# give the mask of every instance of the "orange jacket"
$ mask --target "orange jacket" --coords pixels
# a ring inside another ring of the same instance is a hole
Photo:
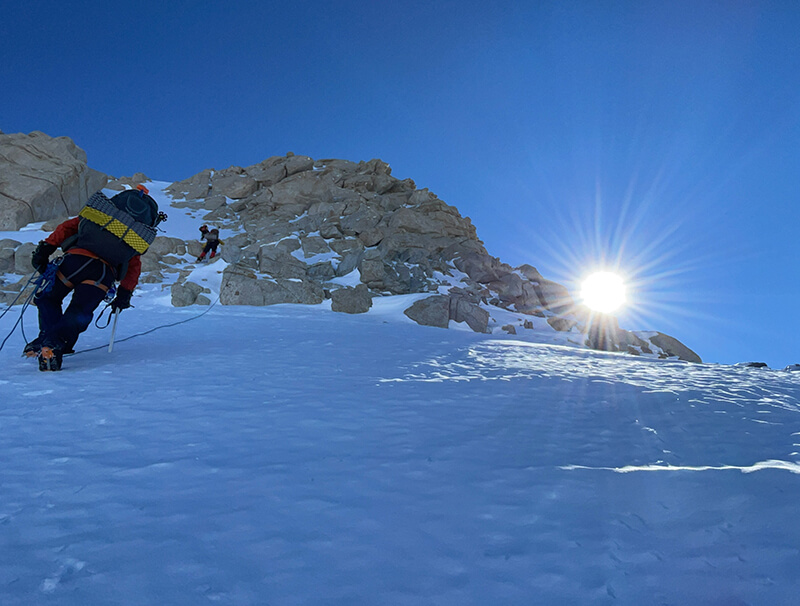
[[[58,246],[69,237],[77,234],[80,217],[75,217],[60,224],[56,228],[44,241],[55,246]],[[129,261],[127,270],[125,275],[120,281],[120,287],[128,290],[133,291],[137,285],[141,270],[141,260],[138,254]],[[97,254],[91,251],[77,247],[69,248],[69,254],[75,254],[93,257],[100,258]]]

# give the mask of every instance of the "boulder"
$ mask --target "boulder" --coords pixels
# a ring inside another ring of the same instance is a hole
[[[343,238],[343,235],[339,228],[338,221],[328,221],[324,222],[319,228],[319,232],[321,237],[325,239],[339,239]]]
[[[502,276],[499,280],[488,283],[490,290],[497,292],[500,301],[514,302],[523,297],[525,293],[523,286],[523,279],[518,275],[513,273],[509,273]]]
[[[197,257],[202,253],[205,243],[197,240],[187,240],[186,243],[187,253],[192,256]]]
[[[634,355],[649,354],[654,354],[650,343],[642,339],[633,332],[620,329],[617,334],[620,350],[625,351]]]
[[[315,280],[321,282],[325,282],[333,279],[336,275],[336,271],[330,261],[326,261],[320,262],[307,267],[306,274],[309,279]]]
[[[473,280],[479,283],[488,283],[498,281],[509,272],[504,270],[499,260],[486,254],[474,253],[470,253],[454,259],[454,265],[460,271],[466,274]]]
[[[187,200],[194,200],[208,197],[211,186],[211,181],[212,169],[207,169],[188,179],[171,184],[166,191],[171,195],[177,199],[184,198]]]
[[[349,274],[358,267],[363,253],[359,252],[348,252],[343,255],[336,268],[335,275],[341,277]]]
[[[225,267],[220,289],[220,303],[224,305],[242,305],[261,306],[265,305],[264,293],[261,289],[257,275],[252,271],[238,264]]]
[[[301,238],[301,244],[304,256],[309,258],[319,254],[323,254],[331,252],[331,250],[325,239],[319,236],[309,236]]]
[[[155,253],[148,250],[148,252],[141,256],[141,268],[142,272],[147,272],[160,271],[162,267],[161,264],[161,257]]]
[[[522,282],[521,286],[522,294],[513,300],[514,307],[518,312],[528,314],[544,317],[543,309],[543,305],[537,292],[537,285],[531,282]]]
[[[291,219],[298,217],[310,208],[313,204],[334,202],[329,182],[316,178],[313,173],[301,173],[284,179],[270,188],[271,196],[270,203],[274,214],[280,217]]]
[[[289,253],[285,249],[273,246],[262,246],[259,251],[258,256],[258,263],[259,271],[275,278],[289,278],[304,279],[306,276],[307,265]]]
[[[478,304],[474,303],[463,297],[455,297],[451,296],[449,301],[450,305],[450,319],[459,322],[466,322],[469,327],[475,332],[484,333],[488,332],[488,323],[490,315],[486,310],[480,308]]]
[[[164,282],[164,275],[159,271],[156,270],[144,273],[140,276],[139,281],[140,284],[148,283],[149,284],[158,284]]]
[[[443,295],[438,295],[418,300],[410,307],[403,311],[405,315],[416,322],[421,325],[438,327],[443,328],[448,328],[450,317],[450,297]]]
[[[551,281],[542,279],[536,284],[532,283],[534,288],[543,307],[559,314],[569,313],[574,308],[574,302],[566,288],[558,283]]]
[[[228,264],[234,264],[240,262],[244,254],[242,249],[238,246],[227,241],[221,246],[220,251],[221,258]]]
[[[569,332],[576,325],[575,321],[563,317],[555,316],[551,316],[546,318],[548,323],[554,330],[561,332]]]
[[[343,234],[347,236],[356,236],[365,231],[371,230],[377,226],[383,216],[375,209],[367,206],[365,206],[356,212],[343,217],[340,222],[340,229]]]
[[[489,314],[476,304],[463,297],[440,295],[435,295],[424,299],[418,300],[409,308],[404,311],[405,315],[421,325],[448,328],[450,319],[459,322],[466,322],[474,332],[486,333],[488,329]]]
[[[5,248],[0,248],[0,274],[10,273],[14,272],[15,266],[15,249],[10,247]]]
[[[363,257],[360,262],[358,267],[360,272],[361,282],[371,287],[375,288],[383,284],[384,272],[384,266],[383,261],[377,258],[371,258]]]
[[[330,248],[339,255],[344,255],[351,252],[363,253],[365,247],[360,240],[353,238],[346,238],[339,240],[335,240],[329,243]]]
[[[173,284],[171,288],[171,297],[172,305],[178,307],[188,306],[196,303],[198,296],[205,290],[202,286],[188,281],[184,281],[186,282]]]
[[[49,233],[53,231],[62,223],[70,217],[64,216],[59,216],[59,217],[45,221],[40,229],[44,232]]]
[[[307,280],[275,279],[277,280],[260,280],[259,282],[264,298],[264,305],[280,304],[284,303],[314,305],[321,303],[324,299],[324,291],[321,284]]]
[[[24,275],[31,274],[34,270],[31,261],[32,254],[37,245],[33,243],[23,243],[15,250],[15,263],[13,273]]]
[[[215,211],[227,205],[227,200],[225,196],[226,195],[217,194],[209,196],[202,201],[201,208],[209,211]]]
[[[529,281],[538,283],[544,279],[535,267],[527,264],[522,265],[514,270],[517,271],[525,277]]]
[[[365,313],[372,307],[372,298],[366,285],[360,284],[354,288],[348,287],[337,289],[331,293],[331,307],[332,311],[352,314]]]
[[[696,363],[702,363],[700,356],[673,337],[659,332],[654,336],[650,337],[649,341],[670,356],[676,356],[681,360]]]
[[[149,254],[154,254],[160,257],[167,254],[173,254],[182,255],[186,253],[186,242],[180,238],[157,236],[149,248],[145,256]]]
[[[93,193],[105,186],[108,179],[106,175],[87,167],[85,152],[67,137],[52,137],[37,131],[29,134],[0,134],[0,231],[15,231],[31,222],[42,221],[64,216],[74,216]]]
[[[117,179],[109,176],[109,181],[105,186],[106,189],[111,189],[117,191],[123,191],[123,190],[136,188],[137,185],[146,183],[151,181],[144,173],[138,172],[130,177],[121,177]]]
[[[320,284],[304,279],[260,279],[256,274],[240,264],[227,266],[224,271],[220,293],[220,302],[224,305],[249,305],[260,306],[284,303],[305,304],[318,304],[324,300],[324,291]]]
[[[223,203],[225,197],[236,200],[248,197],[256,191],[258,184],[254,178],[245,174],[216,177],[216,174],[211,180],[211,194],[216,197],[217,195],[223,197]]]
[[[365,247],[370,247],[375,246],[381,243],[384,237],[384,232],[381,228],[375,227],[377,228],[368,229],[363,231],[358,234],[358,238]]]

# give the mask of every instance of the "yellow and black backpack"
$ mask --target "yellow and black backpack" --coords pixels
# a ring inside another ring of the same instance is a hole
[[[157,232],[156,226],[165,216],[158,211],[157,202],[142,189],[129,189],[115,195],[110,199],[99,191],[92,195],[79,214],[80,218],[77,237],[69,243],[69,247],[79,247],[93,252],[113,266],[117,273],[118,279],[125,275],[128,263],[134,256],[144,254],[155,239]]]

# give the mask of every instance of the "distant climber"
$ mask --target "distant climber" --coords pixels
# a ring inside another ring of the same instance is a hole
[[[101,192],[95,193],[77,216],[62,223],[45,239],[39,243],[32,255],[32,266],[43,275],[54,274],[52,281],[46,283],[34,298],[39,318],[39,336],[24,347],[24,355],[38,358],[40,371],[60,371],[64,354],[73,352],[78,336],[88,328],[96,308],[114,289],[115,282],[119,282],[116,295],[110,303],[113,312],[128,308],[141,271],[140,255],[144,253],[155,238],[157,224],[167,216],[159,212],[157,205],[144,186],[140,185],[135,189],[125,190],[109,199]],[[66,252],[53,263],[49,262],[50,255],[60,246]],[[62,313],[62,301],[71,290],[73,299]]]
[[[206,243],[201,254],[197,259],[197,262],[202,262],[205,258],[206,254],[210,253],[209,255],[209,259],[215,258],[217,248],[222,242],[219,238],[219,231],[216,227],[210,230],[207,225],[203,225],[198,229],[201,233],[201,241],[205,239]]]

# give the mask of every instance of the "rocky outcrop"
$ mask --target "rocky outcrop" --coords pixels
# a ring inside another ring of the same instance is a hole
[[[209,212],[202,219],[218,227],[237,230],[240,235],[227,240],[221,255],[229,263],[224,275],[220,299],[223,304],[265,305],[292,302],[317,303],[327,291],[332,299],[332,310],[361,313],[371,297],[429,292],[433,296],[419,300],[406,311],[407,316],[424,325],[447,327],[451,321],[463,322],[479,333],[487,331],[491,305],[521,314],[546,318],[553,330],[581,333],[588,346],[598,349],[699,360],[688,348],[682,349],[665,336],[658,337],[661,347],[644,337],[619,329],[615,319],[593,324],[590,313],[576,305],[565,287],[544,278],[536,268],[528,264],[513,268],[488,254],[469,219],[425,189],[417,189],[413,180],[393,178],[389,165],[377,159],[359,163],[332,159],[318,160],[290,153],[284,156],[275,156],[253,166],[204,171],[184,181],[171,184],[169,191],[183,207]],[[342,287],[336,279],[357,272],[360,288]]]
[[[586,333],[585,343],[588,347],[604,351],[624,352],[636,355],[656,355],[660,358],[676,358],[689,362],[702,363],[702,359],[693,351],[674,338],[659,332],[628,331],[620,328],[615,317],[604,314],[589,314],[585,328],[581,325],[581,330]]]
[[[107,176],[88,167],[86,153],[67,137],[52,137],[37,131],[29,134],[0,134],[0,231],[17,230],[28,223],[75,215],[93,193],[106,185]]]
[[[663,333],[657,332],[655,335],[650,337],[649,340],[652,344],[659,348],[670,357],[676,357],[682,360],[699,363],[702,363],[700,356],[676,339]]]
[[[171,286],[171,301],[173,306],[180,307],[189,306],[194,304],[209,305],[211,301],[208,297],[204,296],[204,293],[211,293],[210,289],[204,287],[189,281],[185,281],[180,283],[176,283]]]
[[[465,322],[473,331],[483,333],[487,332],[489,317],[489,313],[474,303],[460,296],[437,295],[416,301],[413,305],[404,311],[405,315],[419,324],[443,328],[448,328],[451,320],[458,322]]]
[[[700,361],[696,354],[672,338],[660,333],[634,333],[620,329],[614,318],[597,319],[574,302],[564,286],[544,278],[532,264],[514,268],[487,253],[470,219],[426,189],[418,189],[412,180],[393,178],[389,165],[377,158],[366,162],[313,158],[289,153],[246,167],[233,166],[222,170],[208,169],[166,188],[177,206],[208,224],[228,232],[220,256],[224,259],[220,301],[224,305],[316,304],[330,297],[333,312],[365,313],[376,296],[430,293],[406,309],[406,316],[423,325],[449,327],[451,322],[463,323],[476,332],[489,332],[489,310],[500,308],[523,316],[544,318],[553,331],[577,333],[572,340],[597,349]],[[177,306],[208,304],[207,289],[188,279],[202,245],[197,241],[158,237],[142,259],[142,283],[171,283],[172,303]],[[85,155],[67,139],[35,134],[10,136],[0,135],[0,142],[14,138],[15,155],[52,145],[62,155],[72,153],[74,162],[52,160],[56,152],[38,153],[52,165],[69,165],[86,191],[100,187],[90,182],[94,174],[85,167]],[[26,216],[18,203],[0,205],[0,216],[20,216],[12,223],[61,218],[76,214],[85,198],[77,195],[56,205],[51,198],[32,206]],[[0,247],[0,269],[20,274],[30,272],[30,245],[7,243]],[[118,190],[148,181],[143,173],[112,180],[108,187]],[[17,282],[10,280],[0,286],[3,298],[14,294]],[[500,329],[512,335],[518,327],[508,323]],[[532,322],[518,318],[520,328],[533,328]],[[43,163],[24,161],[44,174]]]
[[[306,279],[289,279],[281,278],[273,279],[260,277],[252,271],[236,264],[226,268],[223,273],[223,278],[220,293],[220,302],[224,305],[249,305],[262,306],[283,303],[306,304],[318,304],[324,300],[324,291],[320,284]]]
[[[138,172],[130,177],[121,177],[119,178],[109,177],[109,181],[105,186],[105,188],[117,191],[122,191],[126,189],[134,189],[137,185],[146,183],[151,180],[143,173]]]

